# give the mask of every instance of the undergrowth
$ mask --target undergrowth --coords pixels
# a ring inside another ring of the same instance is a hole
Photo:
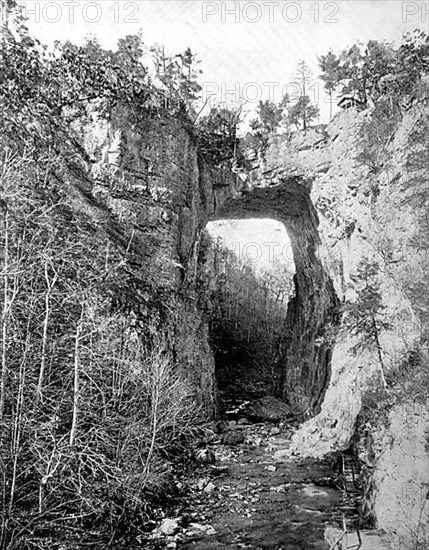
[[[367,388],[363,395],[361,411],[358,418],[358,425],[369,424],[388,427],[388,419],[390,411],[395,405],[406,403],[418,403],[423,405],[429,403],[429,363],[426,352],[419,348],[403,352],[395,365],[387,370],[386,375],[387,389],[383,388],[376,379],[371,387]]]
[[[6,148],[0,159],[0,204],[2,211],[0,230],[1,267],[0,396],[0,472],[2,487],[0,503],[0,550],[54,550],[89,547],[95,549],[131,547],[149,525],[158,508],[174,497],[174,463],[198,434],[200,413],[189,385],[163,337],[161,309],[175,306],[153,292],[143,311],[133,289],[139,279],[124,268],[126,253],[83,213],[71,208],[66,191],[55,176],[59,161],[35,162],[31,149],[23,156]],[[125,295],[133,295],[134,300],[123,301]]]

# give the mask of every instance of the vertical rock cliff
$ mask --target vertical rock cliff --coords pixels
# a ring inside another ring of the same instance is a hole
[[[416,131],[427,124],[427,107],[418,103],[397,120],[381,144],[368,150],[364,129],[373,122],[371,110],[342,112],[327,126],[273,138],[262,160],[254,161],[253,170],[243,173],[210,167],[201,157],[192,131],[183,121],[163,115],[140,119],[133,112],[119,108],[107,116],[100,114],[100,106],[88,106],[87,119],[73,123],[86,151],[91,180],[79,205],[102,213],[110,234],[122,239],[137,287],[142,282],[171,297],[171,305],[163,322],[170,333],[175,356],[208,415],[214,412],[216,388],[214,359],[208,340],[207,321],[198,309],[195,282],[200,234],[208,220],[269,217],[284,223],[292,242],[296,268],[296,292],[290,306],[283,336],[287,350],[282,366],[280,392],[303,415],[321,411],[294,434],[292,452],[314,456],[349,447],[365,392],[379,386],[383,375],[396,370],[408,352],[415,350],[422,335],[422,313],[410,293],[411,283],[426,267],[413,242],[419,231],[420,206],[413,202],[415,171],[427,187],[427,175],[423,167],[410,169],[410,150],[424,155],[424,145],[413,142]],[[372,442],[361,455],[367,465],[370,508],[381,528],[393,529],[391,516],[383,512],[386,499],[401,499],[406,482],[420,495],[429,477],[424,467],[427,449],[425,442],[426,416],[415,414],[413,392],[394,402],[386,429],[369,422],[365,429]],[[381,300],[391,328],[379,333],[380,349],[363,348],[357,353],[352,353],[357,339],[341,326],[341,303],[356,300],[359,291],[358,266],[363,258],[378,263]],[[420,513],[405,508],[415,529],[427,516],[429,506],[413,503]],[[401,410],[414,421],[413,429],[406,432]],[[417,467],[411,472],[401,466],[411,455]],[[414,449],[408,456],[406,447]]]
[[[275,181],[264,173],[238,174],[225,169],[214,169],[201,158],[192,130],[184,121],[163,115],[140,119],[130,110],[118,108],[113,112],[102,114],[102,105],[88,106],[86,121],[81,119],[73,123],[86,151],[92,183],[87,191],[85,207],[103,209],[107,226],[121,236],[134,274],[157,291],[174,296],[175,307],[168,316],[171,329],[184,338],[173,339],[177,360],[193,384],[206,409],[213,409],[213,396],[215,392],[214,365],[207,339],[207,324],[196,307],[195,281],[200,235],[208,220],[234,218],[269,217],[284,223],[292,240],[296,267],[296,294],[290,306],[284,333],[286,356],[280,368],[278,392],[301,414],[311,415],[321,404],[330,374],[332,339],[327,329],[338,322],[338,302],[330,276],[322,262],[319,252],[321,246],[318,215],[310,197],[311,180],[284,171]]]
[[[416,104],[401,117],[378,145],[373,146],[371,159],[365,139],[365,127],[373,122],[371,111],[340,113],[326,128],[312,129],[305,135],[295,135],[289,143],[279,137],[273,142],[259,171],[277,179],[282,173],[295,174],[312,180],[311,199],[319,216],[320,256],[340,300],[353,302],[359,293],[358,266],[363,257],[379,265],[380,294],[390,329],[379,332],[383,365],[389,380],[388,391],[382,390],[379,352],[369,346],[358,353],[351,353],[357,338],[341,328],[337,336],[331,360],[332,375],[320,414],[303,425],[294,436],[292,452],[319,457],[332,450],[348,448],[356,425],[369,441],[361,456],[368,486],[367,504],[378,526],[391,533],[394,548],[405,548],[414,540],[426,544],[429,509],[426,490],[429,482],[428,439],[429,428],[427,414],[421,414],[427,407],[427,348],[423,345],[427,310],[424,281],[427,276],[427,245],[422,228],[427,210],[427,190],[428,112],[425,104]],[[382,399],[389,417],[382,421],[378,417],[358,416],[367,392],[375,392],[374,409]],[[419,360],[412,362],[417,353]]]

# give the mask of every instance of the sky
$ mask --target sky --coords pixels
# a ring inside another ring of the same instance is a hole
[[[291,242],[283,224],[271,219],[261,219],[253,220],[245,219],[243,220],[223,220],[208,222],[207,231],[214,241],[219,237],[228,249],[234,252],[237,257],[252,268],[257,275],[262,275],[277,264],[284,266],[293,274],[295,267]]]
[[[56,40],[82,43],[87,35],[95,36],[105,48],[114,49],[119,38],[141,31],[146,45],[163,44],[167,55],[183,52],[188,46],[201,58],[203,99],[213,96],[214,100],[232,105],[244,99],[248,123],[260,99],[279,101],[285,91],[293,96],[296,65],[300,60],[305,60],[316,78],[309,95],[319,104],[321,114],[318,122],[327,123],[329,118],[329,105],[320,80],[317,58],[332,49],[337,53],[359,41],[364,43],[371,39],[398,43],[404,33],[418,28],[429,30],[429,0],[363,0],[259,1],[149,0],[122,0],[76,1],[26,0],[24,5],[30,31],[45,43],[51,44]],[[210,231],[213,237],[220,236],[229,248],[249,257],[255,252],[258,256],[253,268],[266,269],[271,251],[290,251],[290,244],[285,229],[268,220],[247,221],[212,224]],[[291,254],[286,253],[286,260],[293,266]],[[279,242],[277,248],[265,243]]]
[[[246,111],[253,111],[260,99],[280,100],[284,90],[293,95],[296,65],[301,60],[305,60],[316,78],[319,74],[317,57],[326,53],[331,47],[336,53],[358,41],[366,42],[370,39],[398,41],[404,32],[419,28],[428,30],[429,24],[429,0],[407,1],[398,0],[274,1],[262,0],[254,1],[154,0],[123,0],[76,1],[26,0],[24,4],[30,30],[45,43],[67,39],[80,44],[87,35],[94,35],[106,48],[114,48],[119,38],[142,30],[144,40],[148,45],[163,44],[168,55],[184,51],[188,46],[201,58],[203,97],[212,96],[231,105],[244,98]],[[327,122],[329,107],[322,83],[317,79],[309,94],[318,102],[321,109],[321,122]]]

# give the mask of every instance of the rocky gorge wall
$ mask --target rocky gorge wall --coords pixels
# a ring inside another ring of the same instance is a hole
[[[175,344],[176,359],[186,374],[207,411],[215,409],[215,374],[213,358],[207,339],[207,322],[198,309],[195,285],[199,244],[202,230],[209,220],[236,218],[271,218],[283,223],[292,239],[296,270],[296,290],[284,331],[287,356],[281,367],[279,392],[299,413],[311,415],[321,404],[330,374],[331,341],[323,337],[326,327],[338,321],[338,303],[331,280],[319,258],[318,216],[309,196],[311,182],[299,176],[283,175],[276,183],[253,172],[250,176],[212,167],[201,158],[192,130],[184,121],[164,114],[140,118],[129,109],[117,108],[114,112],[104,113],[102,104],[90,104],[85,118],[72,121],[72,125],[86,151],[91,179],[85,203],[87,208],[102,208],[110,228],[115,227],[125,244],[127,259],[134,272],[159,292],[170,293],[178,299],[179,307],[170,316],[171,325],[186,336],[186,344]]]
[[[142,331],[153,335],[162,334],[163,343],[170,351],[192,388],[195,399],[201,406],[204,416],[211,417],[216,408],[215,368],[213,354],[209,345],[208,326],[198,307],[193,283],[195,278],[198,249],[198,236],[206,222],[206,213],[213,199],[212,186],[214,181],[222,181],[224,177],[235,178],[232,174],[222,173],[218,174],[200,164],[195,140],[184,122],[165,113],[161,116],[137,116],[131,109],[119,107],[113,111],[106,112],[101,102],[88,105],[85,116],[71,120],[71,125],[85,152],[85,188],[78,183],[70,194],[76,195],[73,208],[84,211],[99,225],[105,227],[110,239],[121,242],[122,260],[130,279],[123,286],[128,288],[127,296],[119,297],[142,325]]]
[[[366,144],[361,136],[363,126],[371,120],[371,111],[357,112],[353,110],[340,113],[327,127],[312,129],[305,135],[296,134],[290,143],[277,137],[268,149],[265,159],[257,168],[258,173],[275,180],[285,174],[295,174],[313,181],[310,195],[320,220],[319,233],[322,244],[319,249],[322,262],[332,279],[336,293],[341,301],[355,299],[357,292],[357,267],[363,257],[380,265],[380,293],[391,328],[379,334],[387,373],[401,363],[401,358],[417,347],[422,329],[421,317],[417,314],[419,300],[410,301],[410,289],[414,281],[425,272],[425,251],[412,244],[419,229],[418,209],[409,199],[413,191],[413,175],[408,165],[411,137],[420,124],[425,127],[428,117],[427,107],[418,104],[404,114],[391,136],[383,136],[387,143],[384,166],[375,173],[361,158]],[[423,413],[429,406],[423,390],[406,393],[397,400],[384,423],[368,423],[363,431],[370,440],[365,453],[361,454],[368,486],[365,504],[370,510],[378,527],[387,531],[394,548],[424,548],[428,541],[429,509],[427,494],[429,476],[428,415]],[[376,350],[365,349],[356,355],[351,351],[357,339],[341,329],[337,335],[331,361],[332,375],[320,414],[302,425],[294,436],[290,452],[310,456],[321,456],[333,450],[344,450],[349,446],[366,391],[380,386],[380,365]],[[428,186],[428,173],[423,164],[420,174],[423,186]],[[416,372],[406,375],[410,377],[419,376]],[[410,380],[405,380],[404,387],[410,386]],[[388,399],[395,402],[388,389]]]
[[[417,218],[413,208],[406,200],[409,176],[405,168],[410,134],[419,120],[428,114],[418,105],[406,112],[389,140],[386,162],[376,175],[359,157],[363,147],[361,129],[371,116],[371,111],[339,113],[328,126],[295,133],[290,140],[285,136],[274,136],[263,157],[254,157],[252,170],[244,172],[213,168],[202,160],[192,130],[181,120],[164,115],[141,119],[129,110],[119,109],[106,116],[98,105],[91,105],[87,111],[87,118],[73,123],[88,157],[87,164],[91,179],[85,194],[85,208],[103,211],[104,221],[124,242],[125,260],[138,278],[162,292],[174,295],[175,305],[168,314],[176,359],[195,389],[195,395],[209,415],[214,412],[216,391],[214,358],[208,340],[207,321],[198,309],[195,282],[200,234],[208,220],[270,217],[284,224],[291,239],[296,267],[295,296],[290,305],[284,333],[287,352],[282,368],[281,395],[302,414],[320,413],[302,426],[294,436],[291,453],[318,456],[349,446],[365,392],[381,374],[377,352],[367,349],[356,355],[350,351],[356,340],[347,332],[339,330],[341,301],[356,298],[356,275],[359,262],[364,257],[378,262],[381,269],[381,295],[392,329],[379,334],[387,369],[396,364],[404,350],[412,349],[422,327],[406,292],[407,279],[421,264],[409,242],[416,230]],[[409,444],[421,466],[412,473],[413,487],[421,489],[429,477],[424,467],[427,450],[422,442],[428,419],[421,416],[414,422],[419,438],[404,434],[404,426],[392,412],[388,445],[384,430],[372,429],[371,476],[371,507],[381,528],[392,529],[392,519],[382,512],[386,498],[403,499],[401,483],[393,483],[401,461],[410,460],[403,451]],[[427,505],[422,512],[423,521],[429,511]]]

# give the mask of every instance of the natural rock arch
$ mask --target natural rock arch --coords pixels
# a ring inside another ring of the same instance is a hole
[[[289,304],[285,330],[285,337],[286,356],[282,368],[279,391],[284,398],[300,412],[313,413],[320,405],[330,378],[330,363],[332,352],[332,331],[327,327],[334,327],[338,322],[338,301],[330,278],[322,264],[318,252],[321,242],[318,233],[318,217],[310,197],[310,183],[299,177],[284,178],[276,185],[268,185],[263,181],[255,180],[250,188],[243,182],[241,186],[236,180],[228,187],[224,185],[214,201],[215,208],[209,215],[209,220],[226,219],[269,218],[283,223],[291,240],[296,270],[295,280],[295,296]]]
[[[325,329],[337,323],[338,303],[332,282],[319,256],[321,243],[318,232],[319,220],[310,196],[312,179],[294,175],[293,169],[276,176],[256,170],[243,175],[211,166],[199,155],[197,139],[180,119],[167,116],[146,118],[136,122],[134,113],[122,107],[111,113],[109,120],[100,115],[96,107],[89,106],[88,121],[80,121],[76,127],[91,163],[92,182],[84,193],[91,201],[84,201],[94,217],[102,219],[109,234],[123,241],[138,280],[148,282],[165,293],[184,295],[183,288],[191,285],[196,269],[198,245],[202,230],[210,219],[269,217],[283,223],[292,242],[296,271],[296,295],[289,305],[285,334],[287,352],[281,375],[279,393],[290,403],[311,414],[318,410],[330,379],[331,331]],[[176,357],[196,390],[196,396],[208,412],[213,409],[214,363],[207,342],[207,330],[200,319],[201,315],[192,303],[184,306],[180,314],[190,322],[178,324],[176,339],[183,342],[177,346]]]

